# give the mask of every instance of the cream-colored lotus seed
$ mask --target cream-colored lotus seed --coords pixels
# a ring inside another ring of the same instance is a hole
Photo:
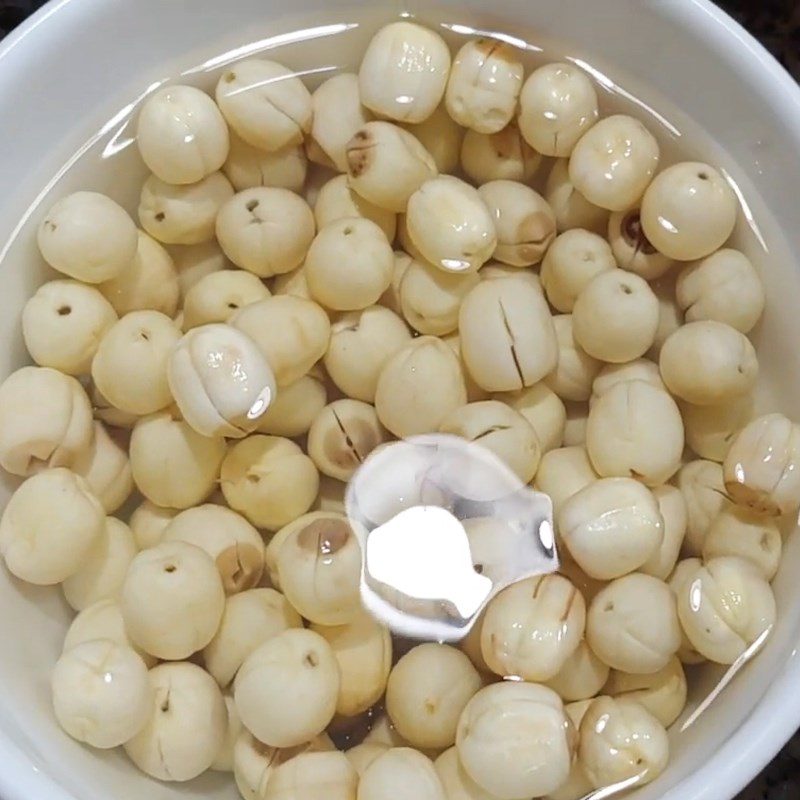
[[[179,297],[179,287],[177,275],[171,256],[163,246],[145,232],[138,231],[138,244],[136,254],[129,265],[117,276],[100,284],[98,288],[120,316],[136,310],[156,310],[170,317],[176,313]]]
[[[400,307],[399,290],[400,284],[406,270],[414,258],[402,249],[393,251],[394,263],[390,285],[379,300],[379,304],[389,309],[399,316],[403,315]],[[403,237],[398,224],[398,239],[402,240]],[[404,220],[405,215],[400,215],[397,221]]]
[[[476,189],[460,179],[446,174],[423,183],[409,198],[406,217],[409,235],[415,246],[427,261],[445,271],[454,272],[476,271],[492,256],[498,243],[492,212],[484,197]],[[536,206],[529,237],[527,226],[521,238],[508,244],[523,244],[530,239],[536,243],[547,233],[542,234],[539,215],[545,212]],[[511,236],[515,229],[514,220],[510,220],[508,235]],[[538,197],[532,190],[528,190],[532,195],[535,201]]]
[[[77,611],[81,611],[102,600],[119,598],[124,580],[137,551],[133,535],[127,524],[112,517],[107,517],[103,532],[83,561],[78,571],[69,576],[62,584],[64,595],[70,606]]]
[[[312,94],[313,118],[311,129],[311,138],[320,149],[327,160],[340,172],[347,172],[346,146],[354,134],[364,125],[373,119],[372,113],[362,104],[359,93],[358,76],[352,73],[340,73],[323,82]]]
[[[161,542],[184,542],[201,548],[213,559],[220,573],[226,594],[232,594],[249,589],[258,584],[264,568],[264,544],[259,532],[241,516],[229,508],[209,503],[183,511],[174,517],[162,534]]]
[[[302,192],[308,170],[307,158],[302,145],[288,145],[281,149],[269,152],[252,146],[235,134],[231,132],[229,153],[222,170],[236,191],[259,187],[284,188],[298,193]]]
[[[241,308],[270,296],[270,291],[256,275],[243,270],[226,270],[211,273],[200,280],[187,292],[183,306],[184,316],[183,330],[187,331],[201,325],[226,322]]]
[[[326,405],[327,393],[324,384],[316,378],[306,375],[281,389],[268,408],[258,419],[257,432],[286,437],[295,437],[307,433],[314,420]]]
[[[233,770],[235,782],[244,800],[264,800],[268,783],[277,768],[290,759],[307,752],[332,752],[335,748],[327,734],[322,734],[299,746],[282,749],[268,746],[258,740],[244,728],[238,736],[233,749]]]
[[[330,309],[344,311],[365,308],[377,302],[391,283],[394,261],[392,249],[383,232],[376,224],[365,218],[354,217],[340,219],[330,223],[318,233],[309,250],[305,263],[305,274],[311,296],[322,305]]]
[[[535,487],[549,496],[553,504],[554,515],[558,515],[561,508],[569,498],[590,484],[596,481],[598,477],[592,466],[585,448],[581,446],[568,446],[551,450],[543,455],[536,474]]]
[[[558,232],[561,232],[575,228],[581,228],[605,237],[608,229],[610,212],[589,202],[575,187],[569,176],[568,166],[569,158],[556,159],[549,174],[544,194],[545,198],[555,214]]]
[[[620,114],[607,117],[598,122],[577,141],[570,157],[569,176],[575,187],[589,202],[612,211],[621,211],[629,208],[639,201],[658,168],[660,152],[656,139],[638,119]]]
[[[304,199],[287,189],[271,187],[256,187],[236,193],[222,205],[216,218],[216,236],[225,254],[234,264],[261,277],[267,277],[288,272],[299,266],[305,257],[314,236],[315,228],[313,213]]]
[[[703,559],[707,561],[722,556],[735,556],[751,562],[758,570],[765,580],[772,581],[779,567],[782,549],[782,538],[776,519],[757,515],[746,509],[732,505],[723,509],[710,526],[703,545]]]
[[[544,155],[560,157],[569,156],[582,135],[596,123],[598,116],[598,102],[596,92],[589,78],[577,66],[567,63],[552,63],[540,67],[529,75],[522,88],[520,97],[519,124],[524,137],[531,146]]]
[[[143,660],[148,668],[155,666],[157,660],[136,646],[129,638],[127,632],[118,601],[114,599],[106,599],[95,603],[78,613],[70,625],[64,641],[62,651],[65,652],[80,644],[102,639],[110,641],[122,646],[131,648],[136,651]]]
[[[747,394],[734,398],[727,402],[717,405],[694,405],[684,402],[681,407],[685,429],[687,445],[701,458],[723,462],[736,436],[754,417],[754,398]]]
[[[678,650],[681,642],[681,631],[674,595],[665,582],[648,575],[633,573],[613,581],[598,593],[590,605],[587,616],[586,633],[587,642],[599,658],[614,669],[637,674],[649,674],[662,670]]]
[[[458,753],[456,747],[451,747],[440,755],[435,761],[434,766],[444,789],[447,800],[495,800],[492,796],[469,777],[459,761]]]
[[[204,666],[222,688],[228,686],[247,657],[266,641],[288,629],[302,627],[302,620],[283,595],[270,588],[256,588],[228,597],[218,630],[203,651]]]
[[[348,481],[371,451],[387,439],[387,434],[380,422],[373,406],[362,401],[347,398],[337,400],[323,408],[312,424],[308,433],[307,451],[321,473],[342,481]]]
[[[667,168],[656,177],[645,193],[641,203],[641,224],[648,239],[658,251],[675,260],[688,261],[704,258],[720,248],[730,236],[734,228],[738,207],[736,196],[722,174],[707,164],[695,162],[681,162]]]
[[[336,710],[337,714],[347,717],[354,717],[368,710],[383,697],[392,664],[392,642],[389,630],[367,614],[361,614],[350,623],[337,626],[325,626],[312,624],[311,629],[322,636],[331,647],[339,666],[340,682]]]
[[[465,405],[448,414],[439,426],[439,432],[455,435],[485,447],[497,456],[525,483],[531,482],[541,461],[541,446],[533,426],[521,413],[494,399]]]
[[[588,400],[591,394],[594,380],[601,368],[601,362],[591,357],[575,341],[573,335],[573,320],[570,314],[556,315],[553,320],[559,347],[558,363],[555,370],[544,379],[545,383],[563,400],[580,402]]]
[[[234,749],[237,741],[243,730],[242,724],[235,706],[235,702],[232,696],[225,694],[224,698],[227,715],[226,732],[222,746],[210,768],[215,771],[232,773],[234,768]]]
[[[75,739],[100,749],[109,749],[127,742],[143,728],[151,711],[151,689],[146,665],[133,649],[103,639],[80,644],[65,652],[55,665],[51,679],[53,706],[56,718],[63,729]]]
[[[515,181],[497,180],[482,185],[479,190],[480,196],[488,208],[496,230],[497,242],[493,257],[501,262],[516,266],[530,266],[540,261],[556,235],[556,225],[555,216],[544,198],[528,186]]]
[[[678,658],[673,657],[665,667],[657,672],[648,675],[634,674],[613,670],[604,689],[604,693],[615,697],[620,696],[639,703],[649,712],[666,728],[672,725],[685,708],[687,699],[687,682],[684,670]]]
[[[686,581],[694,576],[697,571],[703,566],[701,558],[686,558],[677,563],[667,582],[671,590],[676,597],[680,594]],[[677,654],[677,656],[683,665],[696,665],[706,662],[706,658],[699,653],[693,646],[686,635],[685,631],[681,627],[681,646]]]
[[[516,267],[496,261],[489,261],[481,269],[479,276],[481,280],[517,279],[527,282],[544,296],[544,293],[539,276],[533,269]]]
[[[146,100],[140,111],[137,124],[136,139],[139,151],[147,167],[163,181],[172,184],[189,184],[198,182],[221,167],[228,154],[229,138],[227,125],[216,104],[206,93],[192,86],[170,85],[157,91]]]
[[[658,299],[643,278],[622,270],[607,270],[599,273],[583,288],[575,301],[573,309],[573,327],[575,339],[587,353],[600,360],[612,363],[624,363],[643,356],[654,342],[659,320]]]
[[[561,446],[566,418],[566,411],[563,401],[542,381],[528,388],[511,393],[495,395],[494,399],[501,400],[520,413],[525,417],[534,429],[541,447],[542,455]]]
[[[405,747],[409,744],[399,734],[388,716],[384,714],[377,719],[372,725],[364,740],[366,742],[372,744],[382,744],[389,748]]]
[[[421,333],[442,336],[455,331],[458,326],[458,312],[464,297],[481,280],[477,273],[452,273],[437,268],[426,262],[412,260],[400,283],[400,304],[403,316],[412,328]]]
[[[688,322],[668,337],[661,349],[659,360],[660,371],[665,384],[671,393],[690,403],[698,405],[718,405],[748,393],[753,389],[758,375],[758,362],[754,348],[746,336],[725,323],[713,321]]]
[[[564,783],[569,775],[573,754],[575,735],[558,694],[543,686],[522,682],[502,682],[482,688],[467,705],[459,720],[456,744],[461,765],[470,777],[485,790],[500,800],[546,795]]]
[[[373,761],[365,770],[359,782],[357,796],[358,800],[380,800],[390,794],[398,800],[447,800],[447,795],[431,760],[417,750],[404,746],[396,746],[389,749]]]
[[[149,678],[152,694],[149,720],[139,733],[125,744],[125,751],[137,767],[148,775],[163,781],[184,782],[196,777],[211,767],[224,743],[227,730],[227,715],[224,697],[213,679],[201,668],[191,663],[160,664],[149,672]]]
[[[645,234],[641,224],[639,208],[634,208],[616,212],[610,215],[608,226],[608,238],[614,257],[621,268],[635,273],[649,281],[659,278],[671,269],[675,262],[655,249]]]
[[[547,686],[559,694],[563,701],[570,702],[585,700],[593,697],[599,693],[608,680],[610,668],[599,659],[585,641],[580,642],[577,648],[568,656],[559,669],[558,673],[546,682]]]
[[[578,758],[574,758],[568,779],[554,791],[547,796],[546,800],[583,800],[594,788],[588,778]],[[591,704],[591,699],[565,704],[565,711],[575,730],[579,730],[582,719]]]
[[[260,59],[248,59],[236,63],[223,72],[216,87],[216,100],[223,115],[230,126],[246,143],[263,150],[273,151],[302,142],[304,134],[310,131],[313,113],[311,96],[300,78],[291,71],[277,62]]]
[[[313,301],[290,295],[276,295],[243,307],[230,320],[230,324],[250,337],[262,352],[273,372],[278,386],[282,387],[293,383],[307,373],[311,368],[326,352],[330,336],[330,321],[323,309]]]
[[[592,279],[601,272],[614,269],[616,265],[614,257],[608,244],[600,235],[581,228],[576,228],[565,231],[555,238],[545,255],[541,267],[541,282],[549,301],[555,308],[563,313],[571,313],[577,297]]]
[[[640,482],[629,477],[602,478],[589,484],[565,500],[557,513],[557,526],[560,534],[574,560],[589,576],[602,580],[610,580],[627,574],[644,564],[662,542],[664,529],[664,521],[652,492]]]
[[[426,120],[417,124],[404,123],[402,127],[415,136],[432,157],[439,173],[455,173],[458,169],[462,142],[464,135],[464,130],[448,113],[444,106],[440,105]]]
[[[722,664],[732,664],[772,628],[776,618],[776,605],[772,589],[753,564],[741,558],[727,556],[712,559],[685,578],[678,591],[677,598],[678,612],[681,625],[693,647],[709,660]]]
[[[278,558],[281,547],[291,532],[299,526],[304,526],[307,522],[317,518],[319,511],[313,511],[303,515],[271,535],[266,544],[265,553],[265,569],[262,584],[280,591],[280,581],[278,573]]]
[[[228,452],[222,464],[220,476],[221,489],[230,507],[244,515],[253,525],[270,530],[277,530],[306,512],[314,501],[318,488],[318,473],[313,461],[291,440],[275,436],[256,435],[237,442]]]
[[[202,548],[180,541],[162,543],[140,553],[133,559],[122,587],[120,605],[127,630],[131,640],[148,653],[162,659],[173,660],[185,659],[209,643],[217,631],[224,609],[225,595],[221,576],[212,558]]]
[[[92,409],[95,419],[113,428],[131,431],[140,418],[140,415],[129,413],[116,408],[106,399],[93,383],[87,387],[92,405]]]
[[[174,245],[168,249],[177,273],[181,303],[190,289],[205,276],[214,272],[230,268],[230,263],[216,241],[214,240],[194,245]]]
[[[340,680],[338,665],[330,645],[320,635],[309,630],[291,628],[276,635],[261,645],[247,657],[238,672],[234,684],[236,705],[244,726],[265,744],[278,747],[292,747],[306,742],[323,731],[334,716]]]
[[[79,191],[59,200],[50,209],[38,228],[37,241],[42,255],[49,265],[60,272],[86,283],[98,283],[116,277],[130,264],[136,253],[137,232],[133,221],[121,206],[105,195],[94,192]]]
[[[117,441],[111,437],[103,424],[96,421],[94,425],[95,434],[91,445],[74,460],[72,470],[86,480],[91,491],[101,504],[107,513],[112,513],[123,505],[133,490],[134,485],[127,450]]]
[[[10,572],[21,580],[40,585],[52,585],[61,582],[77,572],[85,563],[95,545],[101,540],[105,527],[105,516],[101,505],[91,493],[87,483],[68,469],[56,468],[42,471],[25,480],[9,498],[0,521],[0,552]]]
[[[349,187],[347,175],[339,175],[328,181],[320,190],[314,209],[314,216],[319,230],[333,222],[346,218],[361,217],[369,220],[379,226],[390,243],[395,239],[397,218],[395,213],[375,205],[362,197]]]
[[[688,322],[703,320],[716,320],[730,325],[743,333],[748,333],[755,325],[763,313],[765,302],[764,288],[758,273],[749,259],[741,252],[731,249],[723,249],[694,264],[686,266],[679,275],[676,286],[676,299]]]
[[[173,401],[167,378],[167,365],[171,352],[180,338],[180,332],[169,317],[155,311],[137,311],[126,315],[111,327],[100,342],[92,363],[92,377],[96,386],[106,399],[121,410],[138,415],[150,414],[166,407]]]
[[[658,365],[654,362],[644,358],[640,358],[632,361],[616,364],[608,364],[604,365],[594,380],[592,387],[592,395],[590,399],[590,406],[619,384],[634,381],[645,382],[656,388],[666,391],[666,387],[662,381]]]
[[[265,800],[323,800],[356,800],[356,790],[358,782],[358,775],[345,754],[339,751],[330,752],[305,752],[295,756],[277,767],[269,780],[264,796]]]
[[[682,492],[674,486],[666,484],[653,489],[653,493],[658,503],[659,509],[664,521],[664,535],[660,546],[640,568],[641,572],[666,581],[676,565],[685,537],[688,523],[688,515],[686,501]]]
[[[359,87],[362,104],[380,116],[408,123],[421,123],[432,114],[440,103],[445,91],[451,64],[450,50],[443,39],[434,31],[412,22],[398,21],[384,26],[372,38],[362,59],[359,74]]]
[[[461,167],[469,179],[479,185],[495,180],[512,180],[526,183],[532,180],[542,164],[542,155],[531,148],[522,136],[516,123],[512,122],[502,130],[493,134],[486,134],[471,130],[466,131],[461,145],[460,158]]]
[[[491,399],[491,395],[485,390],[476,384],[466,369],[461,354],[460,338],[457,332],[447,336],[442,339],[450,348],[459,361],[466,388],[468,402],[479,402],[487,399]]]
[[[274,373],[256,343],[246,334],[230,325],[215,323],[194,328],[184,335],[174,347],[168,363],[168,380],[172,395],[185,420],[199,433],[205,436],[241,438],[256,429],[261,415],[270,404],[277,391]]]
[[[639,703],[627,698],[600,697],[593,701],[581,721],[578,760],[595,789],[604,788],[623,781],[636,780],[637,786],[649,783],[659,776],[667,766],[669,755],[669,742],[666,731],[661,723]]]
[[[402,277],[401,272],[404,268],[397,262],[401,259],[400,253],[404,253],[409,263],[414,259],[422,261],[426,261],[425,257],[421,253],[412,240],[408,229],[407,220],[407,216],[405,213],[397,214],[397,232],[396,239],[401,251],[395,251],[395,274],[392,279],[398,281]]]
[[[0,385],[0,465],[14,475],[27,476],[48,467],[70,466],[91,445],[94,433],[91,405],[85,391],[78,381],[53,369],[44,367],[23,367],[7,377]]]
[[[361,614],[360,577],[362,558],[360,545],[344,515],[328,512],[318,512],[296,521],[287,532],[277,552],[277,570],[281,589],[291,604],[305,618],[320,625],[345,625],[356,619]]]
[[[469,373],[478,385],[489,391],[507,391],[518,390],[535,384],[557,366],[558,348],[554,325],[546,302],[534,287],[524,282],[499,280],[482,282],[470,291],[462,303],[459,315],[459,329],[462,355]]]
[[[509,45],[495,40],[482,38],[470,41],[463,45],[455,56],[449,76],[445,97],[446,106],[449,114],[458,124],[484,134],[493,134],[503,129],[514,117],[523,81],[523,65],[518,59],[518,53]]]
[[[346,148],[348,183],[356,193],[374,205],[396,213],[404,212],[410,197],[424,182],[435,177],[438,171],[433,157],[413,134],[398,126],[385,121],[372,121],[360,128],[349,141]]]
[[[214,172],[198,183],[180,186],[165,183],[152,174],[142,187],[138,210],[138,217],[141,225],[148,234],[160,242],[167,244],[192,245],[208,242],[214,238],[215,221],[220,210],[233,195],[233,188],[221,172]]]
[[[698,556],[702,553],[704,541],[711,524],[727,503],[726,490],[724,483],[722,467],[716,462],[699,459],[685,464],[678,473],[675,483],[683,494],[687,509],[687,529],[685,543],[685,548],[688,554]]]
[[[325,366],[335,385],[349,397],[367,402],[374,402],[379,374],[388,360],[411,341],[411,336],[403,320],[392,311],[381,306],[371,306],[364,309],[343,314],[332,323],[330,341],[324,359]],[[435,271],[436,280],[448,282],[452,279],[440,271]]]
[[[53,368],[71,375],[81,375],[89,372],[92,359],[99,343],[105,333],[118,318],[114,309],[97,288],[72,280],[53,280],[41,286],[25,305],[22,314],[22,330],[27,350],[37,365]]]
[[[645,381],[631,380],[614,385],[593,403],[589,413],[586,436],[586,447],[595,470],[603,477],[633,477],[649,486],[657,486],[669,480],[680,468],[684,445],[684,435],[682,419],[677,405],[668,392]]]
[[[164,531],[174,517],[180,512],[176,509],[164,508],[156,505],[148,500],[144,500],[133,512],[130,518],[129,523],[138,549],[143,550],[160,543]]]
[[[727,454],[723,465],[725,489],[735,503],[761,514],[775,516],[794,512],[800,502],[800,427],[782,415],[775,413],[757,418],[744,427],[735,438]]]
[[[286,294],[309,300],[312,299],[307,284],[304,268],[301,266],[290,272],[275,276],[272,282],[272,293],[276,295]]]
[[[549,680],[556,676],[568,658],[577,648],[583,637],[585,624],[586,610],[584,599],[570,581],[559,575],[548,575],[525,579],[505,589],[490,602],[486,610],[482,627],[481,646],[483,655],[493,672],[501,676],[517,676],[525,680],[539,682]]]
[[[398,732],[412,745],[419,748],[442,748],[450,746],[455,742],[458,720],[467,703],[482,686],[481,678],[466,655],[456,648],[444,644],[426,643],[416,646],[401,658],[391,671],[386,690],[386,706],[387,712]]]
[[[467,403],[466,389],[460,363],[450,348],[440,339],[429,336],[422,336],[415,339],[392,356],[385,364],[379,375],[375,396],[375,407],[381,423],[395,436],[402,438],[416,434],[436,431],[449,413]]]
[[[169,413],[163,412],[142,419],[136,424],[131,438],[129,455],[135,484],[146,499],[161,507],[182,509],[188,508],[204,501],[213,492],[219,477],[221,464],[226,452],[225,439],[204,437],[196,432],[184,421],[172,419]]]

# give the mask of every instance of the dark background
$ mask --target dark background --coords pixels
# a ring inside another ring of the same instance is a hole
[[[718,4],[740,22],[766,46],[800,82],[800,0],[718,0]],[[759,777],[737,800],[800,800],[800,735],[798,735]],[[43,4],[43,0],[0,0],[0,39],[8,32]]]

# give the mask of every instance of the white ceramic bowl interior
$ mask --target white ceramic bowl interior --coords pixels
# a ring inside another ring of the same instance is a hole
[[[34,225],[45,210],[54,176],[59,175],[58,195],[83,187],[106,191],[134,210],[142,169],[131,143],[130,115],[145,93],[172,77],[210,87],[215,73],[232,59],[263,52],[320,78],[330,68],[354,68],[369,32],[401,12],[412,12],[423,22],[502,32],[592,65],[602,83],[617,84],[642,99],[725,169],[739,187],[758,226],[761,242],[743,226],[741,240],[761,265],[768,292],[768,313],[756,338],[765,382],[780,409],[796,417],[800,406],[800,315],[796,313],[800,286],[800,229],[796,217],[800,169],[800,90],[752,38],[705,0],[516,0],[442,0],[401,6],[376,0],[356,6],[337,0],[54,0],[0,46],[0,263],[3,281],[0,296],[0,378],[26,361],[18,324],[22,304],[47,273],[35,248]],[[158,784],[135,771],[121,752],[95,753],[68,739],[57,727],[50,709],[49,672],[58,656],[70,615],[58,592],[23,585],[0,574],[0,641],[5,641],[0,666],[0,794],[4,800],[71,800],[178,800],[182,797],[235,798],[230,775],[212,774],[187,786]],[[766,648],[685,732],[673,729],[671,766],[655,783],[635,793],[636,800],[728,800],[766,763],[800,723],[800,664],[796,653],[800,635],[800,542],[792,535],[775,585],[780,621]],[[693,675],[693,706],[720,677],[718,670]],[[6,478],[0,501],[14,487]]]

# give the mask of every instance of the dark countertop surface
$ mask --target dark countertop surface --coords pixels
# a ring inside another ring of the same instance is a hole
[[[718,0],[718,4],[735,18],[767,47],[800,82],[800,0]],[[760,776],[735,800],[800,800],[800,734],[798,734]],[[42,4],[42,0],[0,0],[0,39]]]

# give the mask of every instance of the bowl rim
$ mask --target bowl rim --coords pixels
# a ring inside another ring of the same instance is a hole
[[[776,677],[738,729],[730,734],[705,766],[662,794],[661,800],[719,800],[735,797],[772,759],[796,731],[800,722],[800,692],[795,691],[800,677],[800,642],[790,653]],[[735,20],[710,0],[644,0],[657,8],[656,12],[685,28],[691,27],[720,51],[739,50],[739,58],[752,62],[750,78],[776,104],[782,103],[781,123],[788,126],[800,143],[800,86],[769,51]],[[29,800],[32,796],[45,800],[83,800],[57,783],[45,770],[41,768],[4,732],[0,731],[0,799],[5,800]],[[0,67],[8,55],[26,40],[35,48],[39,37],[46,37],[50,42],[69,33],[70,25],[65,25],[59,33],[55,26],[60,26],[59,11],[78,3],[71,0],[50,0],[0,41]],[[91,16],[92,2],[81,3],[83,16]]]

